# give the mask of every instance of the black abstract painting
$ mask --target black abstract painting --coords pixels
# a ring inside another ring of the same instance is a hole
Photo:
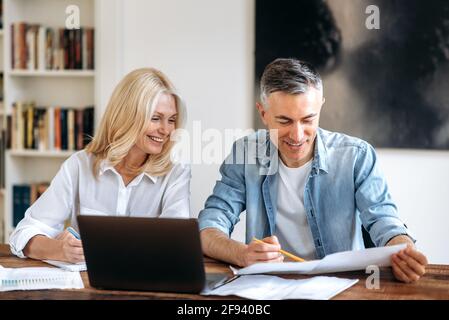
[[[342,132],[365,139],[376,147],[389,148],[449,149],[449,1],[443,0],[256,0],[256,87],[258,92],[259,80],[265,66],[277,57],[293,57],[310,62],[319,70],[323,78],[326,103],[322,112],[320,126],[329,130]],[[371,18],[367,8],[373,5],[379,9],[379,29],[368,28],[366,22]]]

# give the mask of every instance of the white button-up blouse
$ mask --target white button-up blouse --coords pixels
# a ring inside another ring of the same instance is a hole
[[[53,238],[63,231],[65,221],[71,218],[71,225],[77,230],[76,214],[118,216],[190,218],[190,180],[191,176],[190,167],[184,164],[175,164],[169,173],[161,177],[156,177],[143,173],[134,178],[126,187],[121,176],[106,160],[101,163],[98,177],[94,177],[92,169],[94,157],[83,150],[76,153],[66,160],[46,191],[26,212],[23,220],[19,223],[10,237],[10,244],[11,250],[15,255],[24,258],[23,249],[32,237],[39,234]]]

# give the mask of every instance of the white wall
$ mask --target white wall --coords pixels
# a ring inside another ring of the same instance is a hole
[[[180,90],[188,105],[189,121],[202,120],[202,128],[247,128],[252,126],[254,46],[254,1],[230,0],[191,0],[187,1],[167,0],[98,0],[97,11],[97,38],[99,78],[97,82],[98,102],[103,108],[113,87],[125,73],[137,67],[154,66],[164,71]],[[431,263],[449,263],[449,252],[446,248],[449,238],[449,152],[379,150],[379,161],[386,175],[394,198],[398,205],[401,217],[419,241],[418,245],[428,256]],[[212,165],[193,166],[192,191],[192,209],[196,216],[218,177],[218,166]],[[235,238],[243,239],[245,226],[241,223],[236,229]]]
[[[382,149],[378,151],[380,165],[387,178],[392,195],[398,206],[400,217],[406,224],[417,240],[417,246],[424,252],[432,263],[449,264],[449,251],[447,247],[449,240],[449,152],[433,151],[399,150]]]
[[[187,130],[192,130],[192,121],[201,121],[201,129],[215,128],[221,131],[228,128],[240,128],[244,129],[252,127],[253,119],[252,105],[254,53],[254,1],[229,0],[225,1],[213,0],[191,0],[187,1],[167,0],[103,0],[99,2],[100,9],[99,26],[100,30],[98,48],[103,51],[98,55],[101,69],[98,90],[100,90],[100,103],[104,107],[114,86],[124,74],[136,68],[152,66],[160,69],[172,80],[187,104],[188,116]],[[196,216],[210,193],[218,176],[218,165],[193,165],[191,186],[192,194],[192,212]],[[223,153],[229,152],[229,144]],[[244,227],[242,222],[239,227]]]
[[[95,121],[97,127],[115,85],[119,82],[123,75],[122,67],[123,63],[123,29],[122,25],[123,19],[123,0],[96,0],[95,3],[95,65],[96,71],[95,88],[96,108]]]

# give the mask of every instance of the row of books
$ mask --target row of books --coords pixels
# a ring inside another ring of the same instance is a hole
[[[16,227],[19,222],[23,219],[26,211],[45,191],[48,187],[50,183],[44,182],[45,183],[25,184],[17,185],[13,185],[13,226]]]
[[[28,24],[24,22],[11,23],[11,65],[13,69],[44,70],[85,69],[84,70],[94,69],[94,28],[67,29],[46,27],[36,24]]]
[[[83,149],[90,141],[94,133],[94,106],[89,106],[82,108],[48,107],[38,107],[32,102],[17,102],[13,104],[12,115],[7,115],[6,130],[6,148],[19,150],[22,149],[29,149],[42,151],[79,150]]]

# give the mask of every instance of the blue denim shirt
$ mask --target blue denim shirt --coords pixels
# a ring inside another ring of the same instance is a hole
[[[304,206],[316,249],[316,258],[320,259],[329,254],[341,251],[363,249],[364,245],[361,228],[362,224],[369,233],[376,246],[383,246],[396,235],[408,234],[408,230],[398,216],[396,206],[391,198],[385,178],[379,169],[374,148],[363,140],[338,133],[331,132],[318,128],[311,171],[304,190]],[[276,212],[278,180],[278,151],[269,138],[269,131],[260,130],[235,142],[231,153],[220,167],[221,180],[216,183],[212,194],[207,200],[204,208],[199,215],[200,230],[207,228],[216,228],[230,236],[242,212],[246,211],[246,242],[249,243],[253,237],[262,238],[273,235],[276,227]]]

